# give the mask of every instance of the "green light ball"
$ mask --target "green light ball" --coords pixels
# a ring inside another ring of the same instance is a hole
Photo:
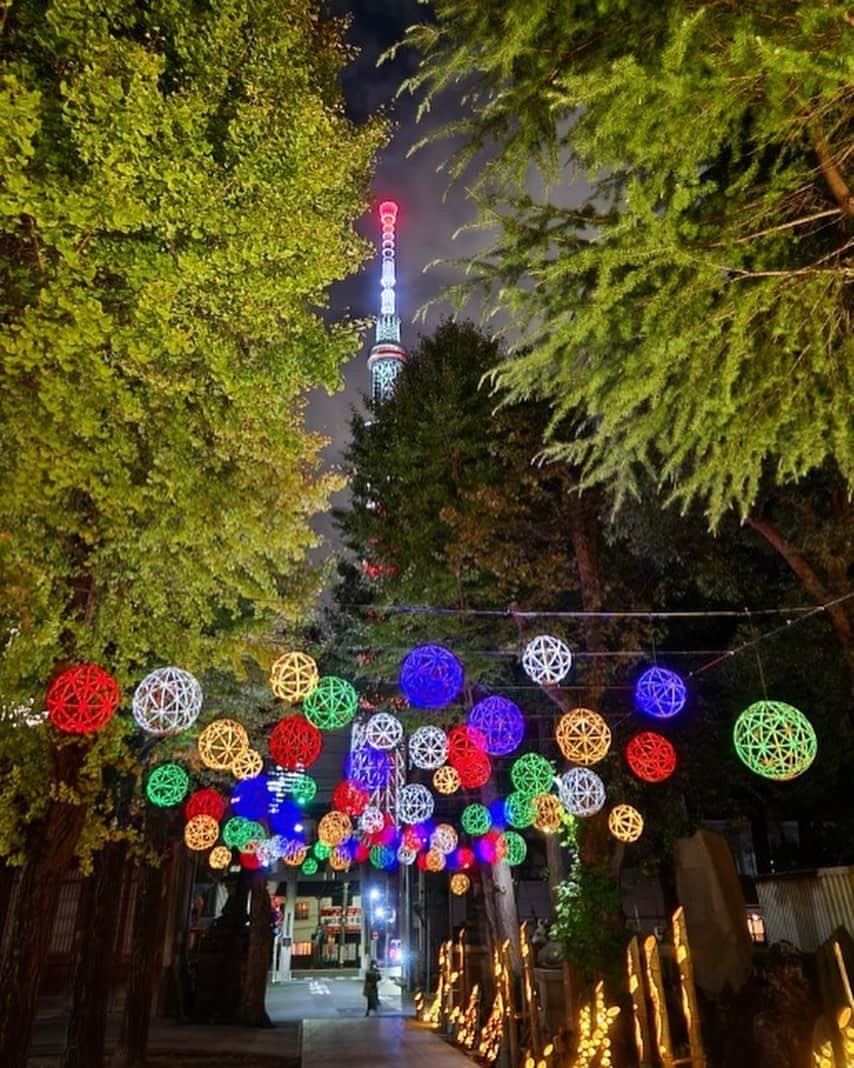
[[[319,866],[317,861],[313,856],[308,856],[301,865],[301,870],[304,875],[311,876],[316,874]]]
[[[504,803],[504,812],[508,823],[513,827],[523,829],[532,825],[536,814],[536,808],[532,796],[515,791],[507,796]]]
[[[309,804],[314,798],[317,792],[317,783],[314,778],[306,774],[301,774],[291,788],[291,795],[296,802],[301,805]]]
[[[354,688],[349,682],[334,676],[325,676],[320,678],[316,688],[303,702],[303,710],[307,719],[320,730],[330,730],[343,727],[350,723],[354,716],[358,706],[358,697]]]
[[[527,852],[527,845],[525,839],[515,831],[509,830],[504,832],[504,836],[507,846],[506,863],[512,867],[521,864],[525,859]]]
[[[315,857],[319,860],[327,860],[331,855],[333,848],[320,841],[316,841],[313,846],[313,852]]]
[[[539,794],[550,792],[554,783],[555,769],[551,762],[540,754],[528,752],[513,762],[510,773],[512,782],[516,790],[524,796],[533,797]]]
[[[165,763],[154,768],[149,775],[146,786],[146,793],[149,800],[158,807],[169,807],[179,804],[186,797],[189,787],[189,777],[184,769],[173,763]]]
[[[813,764],[817,751],[817,737],[812,724],[799,710],[784,702],[763,700],[751,705],[739,715],[734,726],[733,739],[738,756],[751,771],[765,778],[776,781],[789,781],[803,774]]]
[[[461,823],[464,830],[472,836],[479,836],[487,833],[492,825],[492,819],[490,811],[485,805],[478,803],[471,803],[464,808],[461,815]]]
[[[223,842],[230,847],[243,850],[249,842],[266,840],[267,834],[263,825],[256,821],[248,820],[242,817],[232,817],[224,825],[222,831]]]

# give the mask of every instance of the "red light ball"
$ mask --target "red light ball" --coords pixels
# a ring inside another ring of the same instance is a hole
[[[459,764],[478,754],[485,754],[487,741],[483,733],[475,728],[464,725],[459,725],[452,728],[448,733],[448,753],[447,762],[459,771]]]
[[[474,751],[465,758],[460,760],[455,767],[459,777],[461,786],[466,789],[476,789],[486,785],[492,773],[492,763],[490,757],[485,753],[478,751]]]
[[[356,847],[354,855],[354,860],[358,863],[366,863],[370,857],[370,847],[364,842],[359,842]]]
[[[369,794],[348,780],[344,780],[335,787],[332,796],[332,806],[351,817],[357,817],[364,811],[369,802]]]
[[[119,706],[121,694],[115,678],[95,664],[81,664],[65,670],[50,685],[46,697],[46,708],[54,726],[65,733],[80,734],[92,733],[101,729],[110,721]]]
[[[227,801],[219,792],[212,788],[204,788],[194,792],[187,800],[185,806],[185,813],[187,821],[198,815],[208,815],[220,823],[227,808]]]
[[[656,732],[644,731],[633,737],[626,746],[626,758],[630,768],[638,778],[651,783],[663,782],[675,771],[677,761],[674,747],[666,738]]]
[[[296,714],[281,719],[272,730],[268,743],[268,749],[275,762],[287,771],[301,770],[313,764],[319,755],[322,747],[322,735],[319,729],[309,722],[304,716]]]
[[[258,870],[261,866],[261,858],[253,851],[240,851],[239,856],[240,863],[243,868],[247,870]]]
[[[473,867],[476,859],[473,850],[464,846],[457,849],[457,868],[460,870],[465,870]]]

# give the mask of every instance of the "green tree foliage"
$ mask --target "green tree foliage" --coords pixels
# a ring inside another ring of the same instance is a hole
[[[705,4],[689,0],[515,5],[436,0],[436,21],[411,29],[408,40],[422,50],[423,65],[408,87],[426,92],[425,108],[444,90],[460,95],[463,115],[449,130],[463,142],[450,169],[457,178],[474,162],[470,184],[494,243],[471,263],[460,296],[484,288],[522,342],[516,354],[499,365],[494,379],[510,399],[545,398],[553,408],[546,455],[579,465],[584,484],[608,483],[621,495],[635,491],[645,469],[682,506],[698,501],[714,526],[731,506],[750,514],[766,475],[782,485],[833,460],[849,490],[854,482],[850,268],[854,200],[851,185],[852,22],[842,2]],[[551,184],[548,195],[533,195],[532,167]]]

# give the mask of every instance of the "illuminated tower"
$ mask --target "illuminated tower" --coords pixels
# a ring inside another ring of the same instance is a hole
[[[384,201],[378,206],[382,227],[381,258],[381,296],[380,313],[376,326],[376,338],[367,361],[371,376],[371,394],[374,401],[382,401],[391,396],[396,378],[407,358],[406,353],[401,344],[400,320],[396,311],[395,230],[399,206],[394,201]]]

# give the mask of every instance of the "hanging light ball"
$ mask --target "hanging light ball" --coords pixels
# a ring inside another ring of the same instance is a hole
[[[461,825],[468,834],[474,836],[484,835],[488,832],[492,824],[492,819],[489,809],[481,803],[471,803],[464,808],[461,815]]]
[[[214,870],[222,871],[226,869],[230,866],[232,854],[231,850],[226,846],[219,845],[213,848],[210,853],[208,859],[209,866]]]
[[[259,870],[262,866],[262,858],[253,847],[253,843],[249,843],[246,848],[240,851],[239,856],[240,865],[245,870]]]
[[[295,714],[282,718],[272,730],[268,743],[268,748],[273,760],[283,768],[290,771],[302,770],[314,763],[320,753],[322,746],[322,736],[319,729],[302,715]]]
[[[504,756],[515,750],[521,742],[524,732],[524,718],[521,710],[513,701],[501,696],[492,696],[477,703],[468,715],[468,725],[475,730],[483,737],[485,751],[492,756]]]
[[[287,866],[294,867],[300,867],[306,861],[308,854],[308,847],[304,841],[298,839],[294,839],[287,842],[282,852],[282,859]]]
[[[352,824],[350,819],[345,813],[335,810],[331,810],[322,817],[317,826],[317,835],[319,840],[330,847],[336,847],[352,834]]]
[[[446,866],[446,857],[442,852],[434,848],[430,848],[425,855],[425,867],[427,871],[435,873],[444,870]]]
[[[636,706],[640,712],[658,718],[671,718],[680,712],[686,703],[687,693],[684,681],[677,673],[665,668],[652,667],[642,673],[635,684],[634,697]]]
[[[188,821],[184,830],[184,840],[188,848],[194,851],[201,851],[211,849],[216,843],[219,836],[219,824],[211,816],[199,815]]]
[[[370,848],[369,857],[372,866],[380,870],[390,870],[395,864],[397,858],[395,850],[385,845],[376,845]]]
[[[471,869],[475,864],[476,859],[473,850],[468,847],[460,847],[456,852],[457,867],[462,870]]]
[[[387,751],[378,750],[368,745],[363,745],[351,750],[345,762],[345,777],[356,785],[370,793],[385,788],[390,780],[392,769],[392,759]]]
[[[457,770],[448,764],[435,769],[432,780],[434,789],[441,795],[450,795],[456,792],[459,788],[461,784],[460,776]]]
[[[146,784],[146,793],[149,800],[158,807],[169,807],[180,803],[186,796],[189,786],[189,777],[184,769],[175,763],[164,763],[152,769]]]
[[[303,862],[301,866],[301,871],[304,876],[314,876],[318,871],[319,866],[317,860],[312,856],[308,856]]]
[[[621,842],[630,843],[637,841],[643,833],[644,821],[639,811],[629,804],[618,804],[610,811],[608,821],[609,829],[612,835]]]
[[[525,860],[527,853],[527,844],[524,838],[516,832],[510,830],[502,832],[507,846],[506,861],[509,866],[518,866]]]
[[[203,788],[192,793],[185,803],[185,815],[188,820],[197,815],[208,815],[214,818],[217,822],[221,821],[226,811],[228,804],[226,800],[219,792],[212,788]]]
[[[523,829],[532,825],[536,814],[536,807],[532,796],[515,791],[509,794],[504,800],[504,814],[507,821],[512,827]]]
[[[352,859],[348,850],[339,846],[333,848],[328,860],[329,865],[332,870],[339,871],[348,871],[351,865]]]
[[[293,798],[299,805],[304,806],[308,804],[313,800],[317,793],[317,783],[315,779],[308,775],[303,773],[296,773],[294,777],[290,782],[290,793]]]
[[[422,822],[428,819],[432,816],[434,808],[434,799],[428,788],[420,784],[407,784],[398,791],[397,800],[397,816],[401,823],[414,824]]]
[[[325,676],[320,678],[312,693],[304,700],[302,705],[306,718],[320,730],[329,730],[341,728],[350,723],[358,707],[358,696],[353,686],[347,681],[334,676]]]
[[[523,652],[522,665],[525,672],[533,681],[541,685],[558,685],[568,674],[572,665],[572,655],[568,646],[560,639],[547,635],[539,635],[527,644]]]
[[[461,691],[464,678],[464,670],[458,658],[449,650],[442,646],[429,644],[414,648],[402,661],[399,678],[400,687],[410,705],[420,708],[431,709],[442,708],[454,701]]]
[[[352,817],[357,817],[363,813],[369,803],[369,794],[347,780],[343,780],[333,789],[332,802],[334,808]]]
[[[193,725],[201,712],[203,697],[200,683],[191,673],[176,667],[164,667],[153,671],[140,682],[134,693],[132,705],[133,716],[140,728],[155,736],[167,736],[181,733]]]
[[[626,758],[630,768],[637,777],[649,783],[657,783],[666,780],[674,772],[677,762],[675,749],[668,739],[655,732],[645,731],[633,737],[626,746]]]
[[[382,811],[378,808],[374,806],[366,806],[361,815],[360,826],[363,832],[370,834],[376,834],[382,831],[385,825],[385,820]]]
[[[295,651],[279,657],[272,665],[270,675],[270,685],[275,696],[290,703],[295,703],[305,700],[315,689],[320,678],[316,662],[306,653]]]
[[[391,750],[399,745],[403,737],[403,726],[399,719],[386,712],[379,712],[370,717],[365,728],[365,741],[375,749],[384,750]]]
[[[448,740],[445,731],[435,725],[428,725],[417,728],[409,737],[409,754],[411,763],[417,768],[425,770],[433,770],[438,768],[446,762],[448,753]]]
[[[461,786],[466,789],[478,789],[489,781],[492,771],[492,763],[489,756],[483,752],[475,752],[458,762],[456,766]]]
[[[253,778],[238,781],[232,791],[230,802],[234,814],[249,820],[261,820],[267,817],[269,811],[270,797],[267,776],[260,775]]]
[[[235,720],[227,718],[215,719],[203,729],[198,739],[198,750],[203,763],[213,771],[229,771],[237,758],[249,748],[249,740],[245,728]]]
[[[589,768],[581,767],[571,769],[563,774],[558,781],[558,791],[560,800],[567,812],[576,817],[589,817],[600,811],[605,801],[605,789],[601,778]]]
[[[565,813],[558,797],[550,793],[540,793],[533,798],[534,810],[533,826],[544,833],[552,833],[558,830],[561,826],[565,817]]]
[[[452,852],[457,847],[459,839],[458,835],[454,827],[446,823],[439,823],[433,831],[430,837],[430,846],[438,850],[442,853],[446,855]]]
[[[739,715],[734,726],[733,739],[738,756],[749,769],[758,775],[776,781],[789,781],[801,775],[813,764],[817,751],[817,737],[812,724],[797,708],[780,701],[761,700],[751,705]]]
[[[538,794],[548,793],[552,787],[555,775],[555,769],[551,762],[546,758],[537,753],[529,752],[516,759],[512,764],[510,773],[512,782],[516,790],[521,794],[532,797]]]
[[[252,748],[248,748],[237,756],[231,766],[231,771],[235,778],[240,780],[253,778],[259,775],[263,769],[263,759],[260,753],[256,750]]]
[[[45,701],[47,712],[54,727],[66,733],[85,734],[100,730],[108,723],[117,710],[121,697],[118,685],[114,677],[95,664],[81,664],[67,669],[55,678],[48,689]]]
[[[319,860],[327,860],[330,856],[333,848],[320,841],[316,841],[312,847],[312,851],[315,857]]]
[[[396,856],[399,863],[408,866],[414,863],[418,855],[418,852],[414,850],[408,849],[405,845],[401,844],[398,848]]]
[[[229,819],[224,825],[222,829],[222,834],[225,844],[230,847],[240,849],[253,837],[250,827],[251,821],[236,816]]]
[[[452,875],[450,879],[450,889],[453,894],[457,896],[465,895],[469,890],[471,886],[471,880],[466,874],[459,872]]]
[[[486,754],[486,739],[480,731],[467,725],[460,724],[451,728],[448,734],[448,763],[456,767],[474,754]]]
[[[570,761],[576,764],[588,766],[601,761],[606,755],[611,745],[611,731],[602,716],[591,710],[583,708],[577,708],[561,716],[556,728],[556,740],[563,755]]]

